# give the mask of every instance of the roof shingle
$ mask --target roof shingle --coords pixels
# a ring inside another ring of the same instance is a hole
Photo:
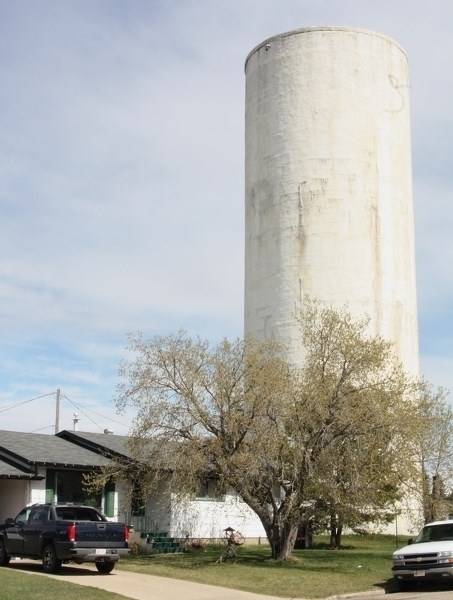
[[[7,431],[0,431],[0,460],[6,460],[20,469],[24,469],[39,466],[74,467],[99,467],[107,464],[107,459],[98,453],[88,450],[55,435],[37,434]]]

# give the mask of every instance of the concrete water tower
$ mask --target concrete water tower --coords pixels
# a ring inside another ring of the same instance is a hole
[[[371,316],[372,335],[378,333],[395,342],[398,355],[409,372],[418,375],[418,347],[411,164],[408,67],[405,51],[391,38],[367,30],[338,27],[311,27],[277,35],[258,45],[246,58],[245,189],[245,333],[262,338],[275,336],[287,342],[291,361],[300,364],[304,355],[294,315],[301,307],[305,295],[338,307],[346,304],[355,316]]]

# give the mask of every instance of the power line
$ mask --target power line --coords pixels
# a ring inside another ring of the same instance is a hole
[[[71,400],[68,396],[64,395],[63,398],[67,400],[90,421],[103,432],[104,428],[99,425],[99,424],[86,413],[86,410],[88,410],[92,413],[104,419],[128,429],[128,426],[121,422],[91,410],[92,409],[83,409],[81,405]],[[56,395],[56,392],[51,392],[25,400],[0,408],[0,413],[5,411],[14,409],[39,399]],[[47,429],[51,426],[48,426],[32,431],[32,433],[40,431],[44,429]]]
[[[65,395],[62,397],[67,400],[78,410],[87,418],[97,427],[103,432],[103,428],[97,423],[88,415],[86,413],[78,404],[74,402]]]
[[[128,427],[128,426],[121,422],[106,416],[96,412],[91,409],[87,409],[91,412],[96,415],[103,418],[104,419],[112,422],[124,427]]]
[[[91,418],[83,409],[79,404],[73,401],[65,395],[62,397],[67,400],[78,410],[95,425],[104,432],[104,427],[102,427]],[[122,426],[123,427],[128,428],[128,426],[120,422],[105,416],[90,409],[85,409],[87,410],[103,419],[107,420]]]
[[[15,404],[4,407],[0,409],[0,412],[5,412],[5,411],[13,409],[28,403],[35,401],[35,400],[50,396],[55,395],[55,392],[51,392],[53,393],[49,393],[26,400],[19,402]]]
[[[54,425],[51,425],[44,427],[34,430],[33,430],[28,433],[37,433],[44,430],[52,428],[54,428]]]

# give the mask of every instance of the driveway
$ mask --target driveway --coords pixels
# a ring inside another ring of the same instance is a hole
[[[149,575],[127,572],[116,569],[109,575],[99,575],[95,567],[89,565],[77,566],[79,565],[63,566],[59,575],[48,575],[43,573],[40,562],[23,559],[11,561],[10,568],[21,572],[55,578],[60,581],[65,581],[75,584],[93,587],[113,592],[135,600],[174,600],[179,597],[188,600],[285,600],[277,597],[251,593],[232,589]],[[345,600],[349,598],[356,600],[453,600],[453,590],[446,591],[431,589],[421,589],[410,592],[386,594],[381,591],[377,591],[346,595],[331,596],[330,600]]]

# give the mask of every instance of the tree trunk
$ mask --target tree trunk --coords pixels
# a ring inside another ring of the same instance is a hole
[[[246,490],[241,489],[240,482],[231,482],[232,487],[238,491],[243,499],[259,518],[262,524],[271,548],[271,558],[279,560],[285,560],[291,555],[296,541],[300,518],[296,521],[292,519],[285,523],[281,523],[281,513],[279,516],[276,510],[270,514],[267,506],[264,506],[255,500]]]
[[[330,532],[330,542],[329,547],[332,549],[340,549],[342,535],[342,531],[343,527],[336,514],[331,515]]]
[[[265,527],[267,535],[271,548],[271,555],[273,559],[282,560],[286,560],[291,554],[293,550],[297,535],[298,527],[298,523],[288,523],[281,527],[274,525],[269,528]]]
[[[433,500],[430,487],[430,479],[426,471],[423,469],[422,489],[423,507],[423,515],[425,524],[433,521]]]
[[[286,525],[283,529],[282,537],[281,550],[280,554],[277,558],[281,560],[285,560],[292,554],[294,547],[297,535],[298,527],[298,523],[294,524],[292,523]]]
[[[431,520],[434,521],[438,520],[442,518],[442,481],[440,475],[433,475],[432,492],[432,511]]]

